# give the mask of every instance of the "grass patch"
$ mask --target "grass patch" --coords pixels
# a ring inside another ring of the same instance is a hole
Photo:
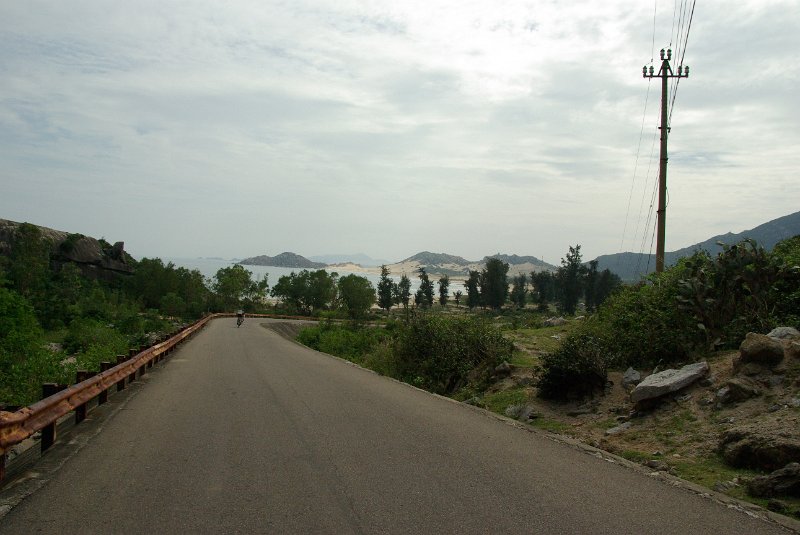
[[[738,477],[743,479],[755,477],[762,474],[756,471],[735,468],[728,466],[718,455],[713,455],[690,460],[683,460],[671,463],[676,475],[691,482],[713,489],[717,482],[727,483]],[[725,491],[727,495],[758,505],[766,509],[769,503],[769,499],[753,497],[747,494],[746,485],[742,483]],[[800,519],[800,498],[781,496],[777,498],[786,505],[787,509],[782,514]]]
[[[630,461],[638,463],[643,463],[653,458],[652,455],[637,451],[633,450],[624,450],[619,453],[620,456]]]
[[[562,422],[542,417],[533,419],[529,422],[533,427],[555,433],[566,433],[570,428],[570,426]]]
[[[512,337],[518,344],[530,349],[545,352],[555,351],[560,346],[561,342],[565,337],[573,328],[573,324],[569,323],[563,326],[535,328],[524,328],[513,331]],[[560,338],[552,338],[555,336]]]
[[[539,358],[529,353],[522,351],[515,351],[512,355],[511,361],[509,363],[515,366],[522,367],[533,367],[539,363]]]
[[[530,398],[529,392],[524,388],[511,389],[498,392],[484,396],[483,401],[487,409],[500,414],[504,414],[507,407],[514,405],[526,403]]]

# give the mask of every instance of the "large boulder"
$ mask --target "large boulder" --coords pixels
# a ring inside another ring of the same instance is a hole
[[[776,496],[791,496],[800,497],[800,463],[795,462],[787,465],[783,468],[775,471],[768,475],[764,476],[758,476],[749,481],[747,485],[749,494],[753,496],[770,498]]]
[[[751,332],[747,334],[745,339],[740,346],[740,355],[738,359],[735,363],[736,368],[749,363],[753,363],[769,367],[773,367],[778,364],[783,360],[784,354],[783,346],[781,342],[766,335]]]
[[[774,426],[768,429],[759,424],[752,424],[731,429],[723,433],[719,446],[719,450],[725,461],[731,466],[769,471],[777,470],[793,462],[800,462],[800,430]]]
[[[562,326],[566,324],[568,322],[562,317],[551,317],[543,322],[543,325],[547,327],[558,326]]]
[[[639,383],[631,393],[631,401],[638,404],[645,401],[655,399],[682,389],[704,377],[709,372],[709,367],[707,362],[704,361],[692,364],[685,366],[678,370],[674,369],[665,370],[647,377]]]
[[[793,327],[777,327],[771,331],[766,335],[770,338],[778,340],[783,340],[800,339],[800,331],[799,331]]]

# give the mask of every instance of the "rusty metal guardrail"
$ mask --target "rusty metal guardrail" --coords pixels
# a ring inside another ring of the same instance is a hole
[[[86,404],[96,397],[103,403],[107,397],[107,391],[116,384],[119,391],[125,388],[125,381],[157,362],[190,336],[202,328],[212,319],[226,314],[216,314],[207,316],[164,340],[136,354],[134,349],[128,358],[118,357],[117,365],[96,374],[92,374],[84,380],[57,392],[33,404],[13,412],[0,411],[0,482],[4,477],[6,454],[10,448],[31,437],[37,432],[42,431],[42,450],[47,449],[55,439],[55,425],[59,419],[73,411],[76,411],[76,423],[85,418]]]
[[[76,415],[76,422],[82,421],[86,416],[86,406],[92,399],[97,398],[99,404],[105,403],[109,389],[116,384],[118,390],[124,389],[127,380],[136,378],[136,374],[158,362],[178,345],[207,324],[210,320],[221,317],[231,317],[236,315],[229,313],[219,313],[207,316],[169,337],[165,340],[139,352],[132,350],[130,355],[117,357],[117,364],[113,367],[109,362],[100,373],[82,375],[83,379],[73,385],[59,390],[58,385],[44,385],[50,387],[47,397],[33,404],[13,412],[0,411],[0,483],[4,480],[7,453],[9,449],[29,438],[38,432],[42,431],[41,447],[43,452],[55,442],[55,426],[59,419],[73,411]],[[246,317],[303,320],[314,320],[308,317],[265,314],[247,314]]]

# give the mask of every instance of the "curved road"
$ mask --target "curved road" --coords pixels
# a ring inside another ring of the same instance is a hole
[[[217,319],[148,376],[146,384],[47,483],[0,520],[0,534],[41,533],[501,533],[659,534],[718,533],[747,535],[781,533],[788,531],[664,482],[507,423],[472,408],[433,396],[297,345],[249,320],[238,330],[233,319]]]

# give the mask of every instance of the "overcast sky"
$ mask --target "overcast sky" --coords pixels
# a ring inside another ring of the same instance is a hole
[[[70,1],[0,0],[0,217],[124,242],[134,257],[250,256],[291,251],[304,255],[360,252],[395,262],[423,250],[455,254],[474,260],[496,252],[536,256],[556,265],[570,245],[581,244],[585,259],[622,251],[649,251],[654,222],[646,227],[651,191],[657,175],[659,81],[643,80],[640,69],[663,47],[680,45],[680,13],[692,0],[385,1]],[[800,1],[697,1],[685,54],[692,76],[678,85],[671,125],[666,250],[678,249],[728,231],[739,232],[800,209],[800,60]]]

